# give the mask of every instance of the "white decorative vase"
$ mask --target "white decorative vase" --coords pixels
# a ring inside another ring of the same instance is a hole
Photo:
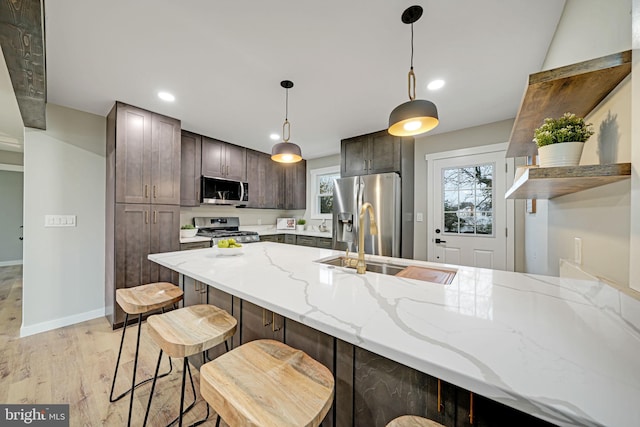
[[[550,144],[538,148],[539,162],[541,167],[572,166],[578,166],[584,146],[584,142],[564,142],[562,143]]]
[[[296,225],[296,230],[299,232],[301,232],[305,230],[305,225]]]

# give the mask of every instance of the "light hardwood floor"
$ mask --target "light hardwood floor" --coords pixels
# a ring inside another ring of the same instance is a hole
[[[35,404],[66,403],[70,404],[70,426],[125,426],[128,412],[129,395],[115,403],[109,403],[109,393],[122,330],[112,331],[107,320],[101,318],[19,339],[22,304],[22,266],[0,267],[0,403],[31,403]],[[148,426],[164,426],[178,413],[180,393],[182,363],[181,359],[174,359],[173,374],[158,381]],[[121,368],[116,385],[116,392],[124,390],[130,385],[135,347],[136,327],[132,326],[127,330]],[[147,334],[145,321],[142,327],[138,379],[146,378],[153,374],[159,350]],[[150,387],[150,383],[136,389],[132,420],[132,425],[141,425],[149,396]],[[204,417],[206,410],[206,404],[199,395],[198,371],[192,368],[198,399],[197,406],[184,417],[185,426]],[[215,425],[215,414],[211,410],[211,415],[206,425]],[[162,373],[168,365],[165,357],[161,366]],[[191,394],[187,377],[187,404]]]

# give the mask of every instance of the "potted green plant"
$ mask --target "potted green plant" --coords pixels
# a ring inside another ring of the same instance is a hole
[[[186,238],[193,237],[195,236],[197,232],[197,228],[195,228],[195,226],[191,224],[186,224],[181,226],[180,235],[181,238]]]
[[[539,162],[541,167],[566,166],[576,166],[579,162],[585,142],[593,135],[592,124],[585,123],[584,119],[568,112],[558,118],[546,118],[541,126],[534,131],[534,142],[538,145]]]
[[[301,218],[297,220],[296,230],[299,231],[304,231],[305,227],[306,221],[304,218]]]

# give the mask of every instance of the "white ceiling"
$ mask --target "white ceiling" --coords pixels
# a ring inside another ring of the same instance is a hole
[[[116,99],[182,120],[182,128],[268,153],[273,146],[269,133],[280,133],[284,117],[285,90],[279,84],[282,79],[291,79],[295,85],[289,92],[289,113],[292,141],[301,145],[305,159],[339,153],[340,139],[387,128],[389,112],[397,105],[408,100],[407,87],[410,53],[410,26],[400,22],[401,11],[415,3],[424,7],[424,16],[414,25],[415,67],[419,98],[433,100],[439,109],[440,125],[431,133],[440,133],[515,117],[529,73],[539,72],[564,6],[563,0],[328,0],[320,1],[280,0],[244,2],[232,0],[135,0],[88,1],[84,0],[45,1],[46,50],[48,102],[105,116]],[[436,92],[429,92],[425,85],[434,78],[446,79],[446,87]],[[156,98],[159,90],[170,91],[177,99],[170,105]]]

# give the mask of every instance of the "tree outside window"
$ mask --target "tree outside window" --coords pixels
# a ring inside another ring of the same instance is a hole
[[[331,219],[333,210],[333,196],[334,180],[340,178],[339,167],[332,167],[312,170],[310,171],[311,179],[311,187],[313,194],[311,198],[312,207],[311,217],[315,219]]]

